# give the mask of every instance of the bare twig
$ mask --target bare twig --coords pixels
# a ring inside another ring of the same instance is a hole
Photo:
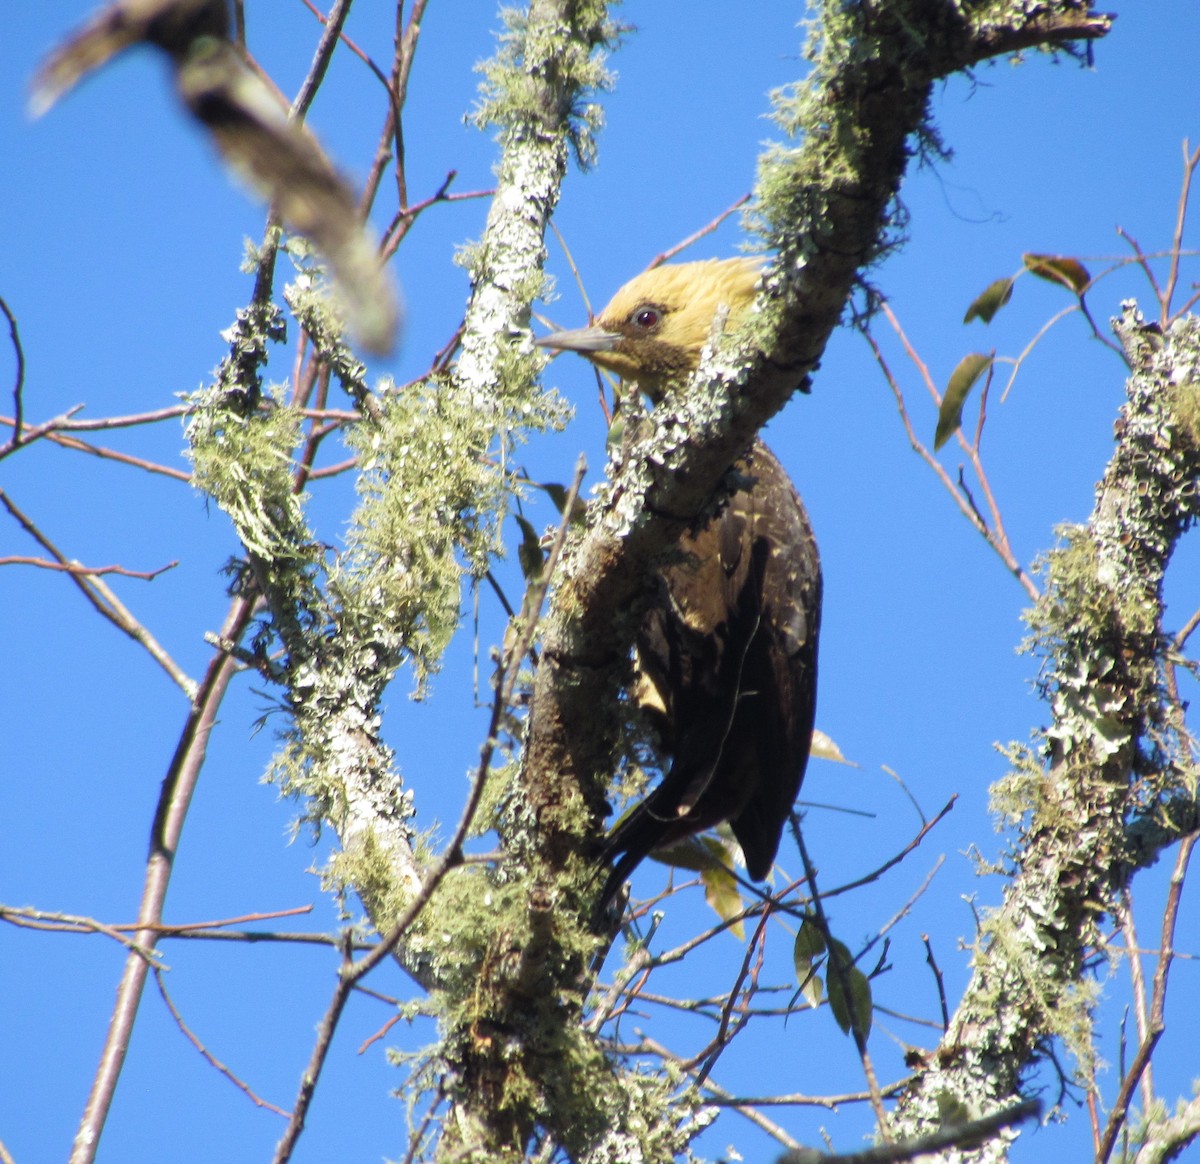
[[[328,1006],[317,1029],[317,1036],[308,1066],[302,1076],[299,1091],[286,1128],[278,1144],[273,1158],[274,1164],[281,1164],[290,1159],[305,1125],[306,1118],[326,1057],[343,1010],[352,992],[349,979],[354,964],[350,947],[350,930],[343,933],[342,958],[337,980]]]
[[[704,237],[712,233],[729,217],[749,201],[752,195],[748,191],[708,223],[681,241],[659,254],[648,264],[647,269],[652,269],[666,263]]]
[[[1200,147],[1192,154],[1186,138],[1182,145],[1184,172],[1177,207],[1177,215],[1173,239],[1170,269],[1166,287],[1160,300],[1161,306],[1161,314],[1160,323],[1165,327],[1171,319],[1170,304],[1177,288],[1184,229],[1190,194],[1190,187],[1197,165],[1200,165]]]
[[[944,977],[936,960],[928,934],[922,933],[922,940],[926,950],[926,960],[934,975],[936,984],[942,1019],[942,1031],[949,1030],[949,1017],[947,1001],[945,992]]]
[[[0,565],[28,565],[44,569],[93,577],[109,574],[149,581],[178,566],[177,559],[152,571],[136,571],[116,564],[107,566],[87,566],[76,562],[66,563],[25,555],[7,555],[0,558]]]
[[[917,435],[909,417],[903,392],[880,347],[868,329],[862,328],[862,333],[867,340],[893,394],[910,445],[938,478],[968,521],[983,537],[1033,600],[1039,595],[1036,585],[1015,557],[1006,539],[1001,539],[1000,532],[989,528],[956,487],[952,478],[926,445]],[[885,301],[881,307],[901,342],[910,361],[914,364],[936,403],[940,405],[941,397],[926,366],[910,343],[895,315]],[[959,433],[959,438],[970,455],[970,447]]]
[[[808,854],[801,829],[795,828],[795,835],[811,893],[813,914],[830,951],[826,962],[827,974],[838,976],[848,1012],[849,1032],[853,1038],[864,1070],[880,1136],[886,1143],[891,1140],[887,1117],[872,1060],[867,1049],[865,1032],[869,1026],[870,1016],[857,1014],[857,1002],[849,981],[849,969],[841,958],[834,955],[831,931],[816,882],[816,870]]]
[[[1135,1019],[1140,1044],[1146,1041],[1150,1024],[1148,1012],[1148,1000],[1142,968],[1131,894],[1127,885],[1122,892],[1118,919],[1124,936],[1131,980]],[[1154,1092],[1152,1064],[1147,1062],[1140,1081],[1143,1098],[1143,1110],[1150,1111]]]
[[[1172,649],[1176,652],[1181,652],[1186,644],[1187,640],[1200,624],[1200,609],[1196,609],[1172,641]]]
[[[238,917],[201,922],[173,924],[104,923],[95,918],[56,911],[49,911],[0,905],[0,920],[22,928],[81,935],[88,934],[106,935],[129,949],[136,949],[136,944],[125,937],[126,932],[153,933],[157,939],[196,939],[244,942],[250,944],[261,942],[273,942],[328,945],[337,944],[338,939],[326,934],[299,932],[230,930],[226,927],[253,921],[269,920],[311,913],[311,905],[270,912],[259,912]],[[361,943],[356,948],[371,949],[372,943]],[[144,950],[145,956],[153,958],[152,950]]]
[[[441,186],[433,194],[422,201],[411,206],[405,206],[398,210],[392,222],[385,232],[381,248],[381,252],[385,258],[392,256],[417,220],[424,211],[439,203],[454,203],[485,198],[493,196],[495,191],[491,189],[477,190],[460,193],[449,193],[449,186],[457,175],[456,171],[450,170]]]
[[[162,998],[178,1028],[207,1062],[245,1094],[256,1106],[265,1108],[285,1118],[289,1115],[285,1110],[261,1098],[225,1064],[215,1057],[186,1023],[167,990],[162,969],[156,966],[153,971],[154,979]]]
[[[135,618],[103,580],[77,562],[70,561],[15,504],[1,489],[0,502],[19,523],[52,557],[98,612],[145,649],[190,699],[196,698],[197,683],[187,676],[145,626]]]
[[[1123,1078],[1096,1159],[1101,1164],[1109,1158],[1115,1145],[1117,1136],[1125,1122],[1132,1096],[1144,1072],[1148,1069],[1153,1051],[1165,1030],[1165,1004],[1169,972],[1174,956],[1174,938],[1183,886],[1190,858],[1200,833],[1194,832],[1183,837],[1172,873],[1163,919],[1160,950],[1154,978],[1150,1012],[1145,1032],[1140,1035],[1140,1044],[1133,1062]]]
[[[746,1006],[756,986],[765,948],[766,926],[770,916],[769,906],[763,910],[754,934],[747,945],[737,977],[728,994],[720,1013],[717,1032],[711,1044],[688,1062],[688,1069],[699,1066],[694,1078],[697,1085],[702,1085],[708,1077],[724,1049],[728,1046],[733,1037],[744,1028],[750,1018]],[[737,998],[747,977],[751,977],[751,984],[747,989],[745,998],[736,1006],[739,1014],[736,1022],[732,1021]],[[751,968],[752,957],[756,963],[752,975]]]
[[[709,1102],[709,1098],[723,1106],[731,1108],[772,1137],[786,1148],[799,1148],[799,1144],[787,1131],[756,1109],[757,1104],[742,1102],[715,1083],[709,1081],[699,1084],[706,1094],[705,1102]],[[646,1039],[640,1049],[658,1056],[674,1068],[693,1076],[697,1073],[680,1060],[667,1048],[651,1039]]]
[[[190,475],[184,470],[83,441],[69,434],[88,431],[106,431],[120,428],[151,424],[185,415],[188,410],[187,406],[178,406],[146,413],[94,419],[75,419],[75,415],[84,405],[76,405],[65,413],[31,428],[20,428],[20,418],[0,416],[0,424],[15,428],[12,437],[0,450],[0,458],[42,439],[46,439],[62,447],[84,452],[102,459],[111,460],[182,481],[190,481]]]
[[[136,942],[141,946],[151,946],[156,936],[155,927],[161,923],[163,905],[187,810],[206,755],[207,744],[221,703],[237,665],[223,652],[214,652],[182,730],[174,758],[164,780],[151,832],[150,854],[147,861]],[[144,987],[148,966],[142,955],[131,954],[127,957],[99,1064],[74,1143],[70,1164],[93,1164],[130,1041],[130,1037]],[[254,611],[254,600],[244,596],[233,603],[221,632],[230,641],[239,640]]]
[[[289,117],[295,120],[303,120],[307,113],[325,76],[332,59],[333,53],[350,10],[352,0],[336,0],[328,17],[318,16],[324,26],[324,30],[314,53],[314,58],[306,76],[289,110]],[[317,11],[305,0],[311,11]]]
[[[825,1095],[811,1095],[803,1093],[792,1093],[775,1095],[735,1096],[724,1093],[727,1099],[710,1083],[705,1087],[715,1092],[705,1100],[717,1106],[744,1105],[750,1107],[784,1106],[805,1107],[821,1107],[833,1110],[839,1107],[851,1104],[869,1103],[872,1098],[870,1093],[865,1091]],[[880,1094],[889,1099],[902,1092],[910,1081],[908,1077],[880,1087]]]
[[[16,363],[13,391],[13,404],[14,414],[12,422],[13,432],[9,442],[10,446],[14,447],[20,443],[23,421],[23,393],[25,374],[25,359],[16,318],[6,301],[0,296],[0,310],[8,321],[12,345]]]
[[[1136,238],[1123,227],[1117,226],[1116,231],[1117,235],[1126,242],[1134,252],[1134,260],[1141,269],[1154,294],[1156,300],[1160,306],[1160,313],[1164,302],[1164,295],[1149,261],[1149,256],[1145,254]]]
[[[419,1126],[413,1131],[408,1149],[401,1164],[412,1164],[420,1152],[422,1144],[439,1106],[445,1099],[444,1089],[439,1085],[434,1091],[425,1114]]]
[[[946,817],[956,804],[958,797],[956,792],[933,818],[924,824],[918,832],[900,851],[864,876],[822,892],[822,898],[826,899],[846,893],[877,880],[884,873],[897,865],[921,844],[927,835]]]

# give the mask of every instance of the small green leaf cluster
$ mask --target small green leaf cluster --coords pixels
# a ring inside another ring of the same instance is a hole
[[[853,1031],[864,1041],[870,1033],[873,1014],[872,992],[869,980],[864,972],[856,966],[853,955],[844,943],[828,935],[816,917],[806,916],[794,940],[793,961],[799,988],[811,1007],[819,1006],[824,993],[839,1027],[846,1035]]]

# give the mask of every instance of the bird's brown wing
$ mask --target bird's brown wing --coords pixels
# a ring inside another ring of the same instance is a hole
[[[758,442],[736,468],[746,481],[706,525],[680,539],[678,557],[660,570],[657,593],[637,638],[638,695],[657,722],[664,753],[672,757],[669,770],[655,790],[618,825],[605,846],[608,858],[622,853],[603,894],[608,898],[643,857],[654,849],[728,819],[744,851],[750,875],[759,880],[768,873],[807,761],[815,709],[816,653],[821,594],[819,559],[807,516],[786,474],[767,448]]]
[[[761,443],[754,448],[748,473],[757,481],[750,495],[754,546],[767,546],[762,573],[753,583],[759,598],[758,623],[747,651],[739,697],[729,737],[737,753],[728,757],[731,778],[746,787],[741,807],[729,820],[745,856],[749,875],[756,880],[766,877],[774,861],[782,833],[802,782],[811,746],[817,690],[817,653],[822,594],[820,561],[808,517],[787,475],[771,453]]]

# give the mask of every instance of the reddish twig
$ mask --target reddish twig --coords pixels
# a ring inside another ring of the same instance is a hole
[[[657,255],[648,265],[647,269],[652,269],[669,261],[704,237],[713,232],[719,227],[721,223],[750,200],[752,194],[748,193],[738,199],[707,224],[680,242]]]
[[[450,170],[440,187],[431,195],[422,201],[411,206],[403,206],[397,212],[384,234],[381,251],[385,259],[392,256],[422,213],[433,206],[442,203],[448,204],[491,197],[495,193],[494,189],[477,190],[460,193],[449,193],[448,188],[457,175],[456,171]]]
[[[946,470],[916,433],[909,417],[903,392],[880,347],[869,330],[863,327],[862,331],[893,394],[903,426],[911,446],[941,482],[967,520],[994,550],[1032,599],[1036,600],[1038,593],[1037,587],[1016,558],[1006,540],[1001,541],[993,530],[986,524],[963,496]],[[893,312],[885,301],[881,307],[901,342],[909,359],[914,365],[936,403],[940,408],[941,397],[926,366],[912,346]],[[970,453],[970,447],[959,431],[958,438]],[[990,497],[992,492],[987,488],[986,493]]]
[[[761,969],[765,950],[766,925],[771,913],[769,905],[763,911],[755,931],[747,945],[737,976],[720,1011],[716,1036],[705,1049],[688,1061],[688,1069],[697,1068],[694,1080],[697,1085],[703,1085],[724,1050],[749,1021],[747,1004],[754,992]],[[738,1020],[733,1022],[735,1003],[747,978],[751,979],[741,1002],[737,1004]],[[751,958],[756,960],[752,973]]]
[[[141,580],[150,581],[179,565],[178,559],[151,571],[136,571],[119,565],[99,566],[88,566],[75,562],[67,563],[23,555],[0,556],[0,565],[29,565],[48,570],[94,577],[111,574]]]

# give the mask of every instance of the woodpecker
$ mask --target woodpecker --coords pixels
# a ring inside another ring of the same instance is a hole
[[[655,575],[649,606],[635,638],[633,695],[656,728],[665,763],[662,781],[616,825],[604,842],[603,858],[614,863],[600,898],[602,911],[640,861],[654,850],[727,820],[742,849],[750,878],[761,881],[769,874],[808,761],[814,721],[822,582],[818,550],[805,509],[785,471],[764,443],[758,440],[734,463],[737,485],[712,514],[684,532]],[[589,328],[555,332],[537,342],[546,348],[577,352],[636,387],[656,405],[686,386],[723,308],[727,324],[737,323],[753,303],[760,261],[740,258],[662,266],[641,274],[622,287]]]

